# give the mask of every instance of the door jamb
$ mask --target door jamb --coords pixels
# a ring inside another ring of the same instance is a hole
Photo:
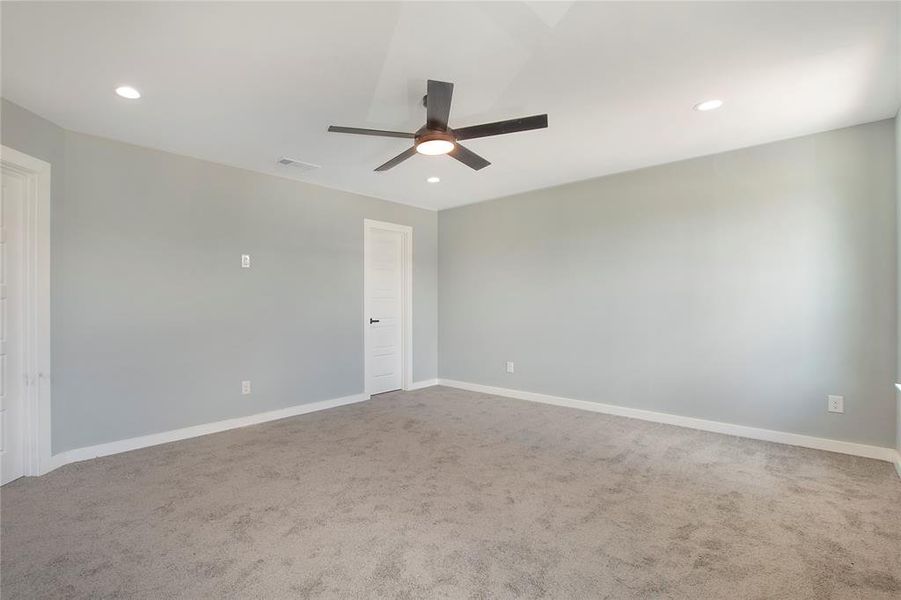
[[[23,369],[25,376],[23,411],[24,415],[23,457],[24,475],[29,476],[42,475],[52,469],[51,422],[50,319],[50,202],[51,164],[5,146],[0,146],[0,165],[26,177],[26,196],[23,208],[24,226],[24,250],[22,258],[23,288]]]
[[[402,267],[401,323],[402,357],[401,363],[402,373],[401,381],[403,390],[409,390],[412,386],[413,371],[412,366],[412,348],[413,266],[413,227],[363,218],[363,331],[364,393],[368,395],[369,368],[368,345],[370,328],[368,322],[370,316],[369,307],[368,254],[370,229],[382,229],[401,233],[403,238]]]

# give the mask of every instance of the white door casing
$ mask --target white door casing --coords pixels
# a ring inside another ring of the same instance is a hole
[[[22,209],[24,208],[28,182],[25,176],[3,166],[0,187],[0,486],[24,475],[25,434],[23,387],[22,318],[22,264],[23,242]]]
[[[409,389],[412,379],[412,227],[364,219],[364,392],[371,395],[399,389]]]
[[[4,484],[16,475],[39,475],[52,470],[51,445],[50,362],[50,271],[50,164],[5,146],[0,146],[0,165],[5,186],[9,188],[9,197],[3,199],[3,204],[16,200],[15,206],[4,206],[4,227],[11,246],[3,245],[10,286],[2,293],[8,300],[6,315],[11,320],[5,323],[3,352],[7,355],[7,366],[19,373],[8,372],[3,374],[7,408],[20,413],[9,420],[17,429],[9,438],[20,452],[21,460],[10,458],[10,472],[0,474]]]

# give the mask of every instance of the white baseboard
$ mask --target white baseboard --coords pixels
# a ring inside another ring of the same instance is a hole
[[[892,462],[901,478],[901,453],[893,449],[744,426],[625,407],[445,379],[432,379],[413,383],[408,390],[412,391],[438,385],[559,406],[627,417],[725,434],[860,456]],[[107,443],[70,450],[54,455],[44,473],[71,463],[242,427],[328,409],[368,400],[369,396],[364,393],[339,398],[298,405],[281,409]]]
[[[350,396],[298,405],[276,410],[173,430],[152,434],[86,447],[69,450],[52,456],[51,463],[44,473],[70,463],[91,459],[205,435],[261,423],[328,409],[369,400],[369,394],[356,394]]]
[[[898,453],[895,449],[809,436],[805,435],[758,428],[621,406],[555,396],[439,378],[440,385],[489,394],[566,407],[632,418],[747,438],[834,452],[893,462],[897,459]]]
[[[429,379],[421,381],[412,383],[407,389],[407,391],[413,391],[439,385],[439,379]]]

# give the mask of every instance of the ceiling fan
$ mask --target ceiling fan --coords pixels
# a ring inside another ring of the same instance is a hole
[[[454,84],[447,82],[428,80],[427,93],[423,98],[423,104],[427,110],[427,120],[424,126],[414,133],[335,126],[328,127],[329,132],[412,139],[414,145],[377,168],[374,171],[387,171],[416,154],[435,155],[447,154],[475,170],[480,170],[491,163],[458,143],[463,140],[492,136],[543,128],[548,126],[547,114],[519,118],[455,129],[449,128],[448,123]]]

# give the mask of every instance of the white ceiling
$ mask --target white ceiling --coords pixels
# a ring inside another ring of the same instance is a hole
[[[673,3],[502,2],[498,3],[2,3],[2,95],[66,128],[418,206],[440,209],[591,177],[891,117],[899,107],[897,3]],[[328,124],[413,131],[425,122],[421,99],[428,78],[456,83],[450,125],[459,126],[548,112],[549,129],[468,141],[465,145],[494,163],[478,173],[450,158],[416,156],[387,173],[372,170],[407,147],[409,141],[326,133]],[[322,166],[306,174],[275,164],[283,154]],[[135,85],[145,96],[134,103],[115,97],[112,89],[121,84]],[[695,103],[715,96],[726,101],[723,109],[704,114],[691,109]],[[442,177],[439,185],[424,182],[432,174]]]

